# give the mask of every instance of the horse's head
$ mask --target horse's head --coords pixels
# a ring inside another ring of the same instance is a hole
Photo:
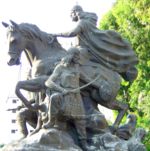
[[[9,62],[8,60],[8,65],[12,66],[13,65],[19,65],[20,63],[20,59],[22,51],[26,48],[25,47],[24,38],[19,31],[19,25],[16,23],[12,21],[10,21],[11,23],[11,25],[8,24],[4,22],[2,22],[3,26],[7,28],[7,37],[9,49],[8,54],[10,57]]]

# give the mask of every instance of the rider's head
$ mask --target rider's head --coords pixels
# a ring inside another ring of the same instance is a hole
[[[83,10],[81,6],[77,5],[73,6],[73,8],[71,10],[71,14],[70,15],[72,19],[72,21],[76,21],[74,22],[78,21],[79,17],[78,19],[78,14],[82,12],[83,12]]]
[[[72,11],[80,12],[83,11],[82,7],[79,5],[75,5],[74,7],[73,5]]]

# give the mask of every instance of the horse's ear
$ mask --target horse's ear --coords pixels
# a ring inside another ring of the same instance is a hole
[[[7,27],[10,25],[4,22],[2,22],[2,25],[7,28]]]
[[[10,22],[13,26],[18,27],[18,24],[11,20],[10,21]]]

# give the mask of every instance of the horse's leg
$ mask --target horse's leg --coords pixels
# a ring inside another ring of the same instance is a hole
[[[47,79],[47,76],[42,76],[44,77],[41,77],[34,79],[22,81],[19,81],[16,86],[15,92],[18,97],[23,102],[26,107],[32,110],[36,110],[37,109],[36,105],[34,108],[29,101],[27,99],[21,92],[20,90],[22,89],[25,90],[32,92],[39,92],[43,89],[45,88],[44,83]]]
[[[121,121],[123,118],[128,109],[128,105],[121,102],[115,101],[111,101],[109,102],[105,103],[107,102],[99,103],[104,106],[105,106],[105,107],[113,110],[117,110],[118,112],[118,114],[115,120],[115,121],[111,127],[110,125],[110,129],[113,134],[114,134],[119,126],[119,125],[121,122]]]
[[[117,101],[113,101],[111,102],[106,106],[109,108],[113,110],[117,110],[118,112],[118,114],[115,121],[113,125],[114,128],[118,128],[119,125],[121,121],[128,109],[129,108],[127,104]]]
[[[93,90],[92,95],[91,95],[94,100],[96,100],[97,103],[105,107],[113,110],[117,110],[119,112],[115,121],[113,125],[114,128],[117,128],[119,125],[126,112],[128,109],[128,105],[118,101],[111,101],[113,100],[109,101],[110,100],[106,101],[105,101],[102,99],[101,98],[97,90]]]

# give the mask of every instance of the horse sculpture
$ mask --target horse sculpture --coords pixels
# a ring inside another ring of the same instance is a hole
[[[61,46],[58,42],[56,38],[49,34],[40,30],[37,26],[30,24],[24,23],[20,24],[10,21],[11,25],[3,22],[2,24],[8,29],[7,33],[7,37],[9,44],[9,51],[8,53],[10,57],[10,62],[9,60],[8,65],[12,66],[13,65],[18,65],[20,62],[21,53],[24,51],[30,63],[32,71],[32,76],[31,80],[19,81],[16,86],[16,94],[23,102],[28,108],[34,110],[34,108],[23,95],[19,89],[22,89],[33,92],[40,92],[42,87],[44,90],[44,82],[52,72],[54,68],[56,63],[65,55],[67,51],[63,48]],[[104,106],[111,109],[116,110],[119,112],[114,124],[114,127],[118,127],[122,119],[128,108],[128,105],[122,103],[115,100],[120,87],[121,78],[119,74],[116,72],[106,68],[101,65],[94,63],[86,59],[82,66],[84,72],[92,79],[99,75],[100,79],[81,91],[88,93],[88,97],[92,99],[92,102],[95,102]],[[86,79],[81,79],[81,83],[87,83]]]
[[[20,89],[24,89],[30,91],[40,91],[43,84],[45,80],[50,75],[54,68],[56,62],[57,63],[66,53],[66,52],[52,35],[47,34],[44,32],[40,31],[38,27],[34,25],[24,23],[19,25],[12,21],[11,20],[12,25],[10,26],[4,22],[3,25],[8,28],[7,39],[8,37],[9,45],[9,51],[8,53],[11,59],[7,62],[9,66],[16,65],[20,64],[20,58],[23,51],[24,51],[31,66],[31,79],[35,79],[33,80],[27,80],[18,82],[17,86],[16,87],[16,93],[18,97],[21,99],[25,97],[20,93]]]

